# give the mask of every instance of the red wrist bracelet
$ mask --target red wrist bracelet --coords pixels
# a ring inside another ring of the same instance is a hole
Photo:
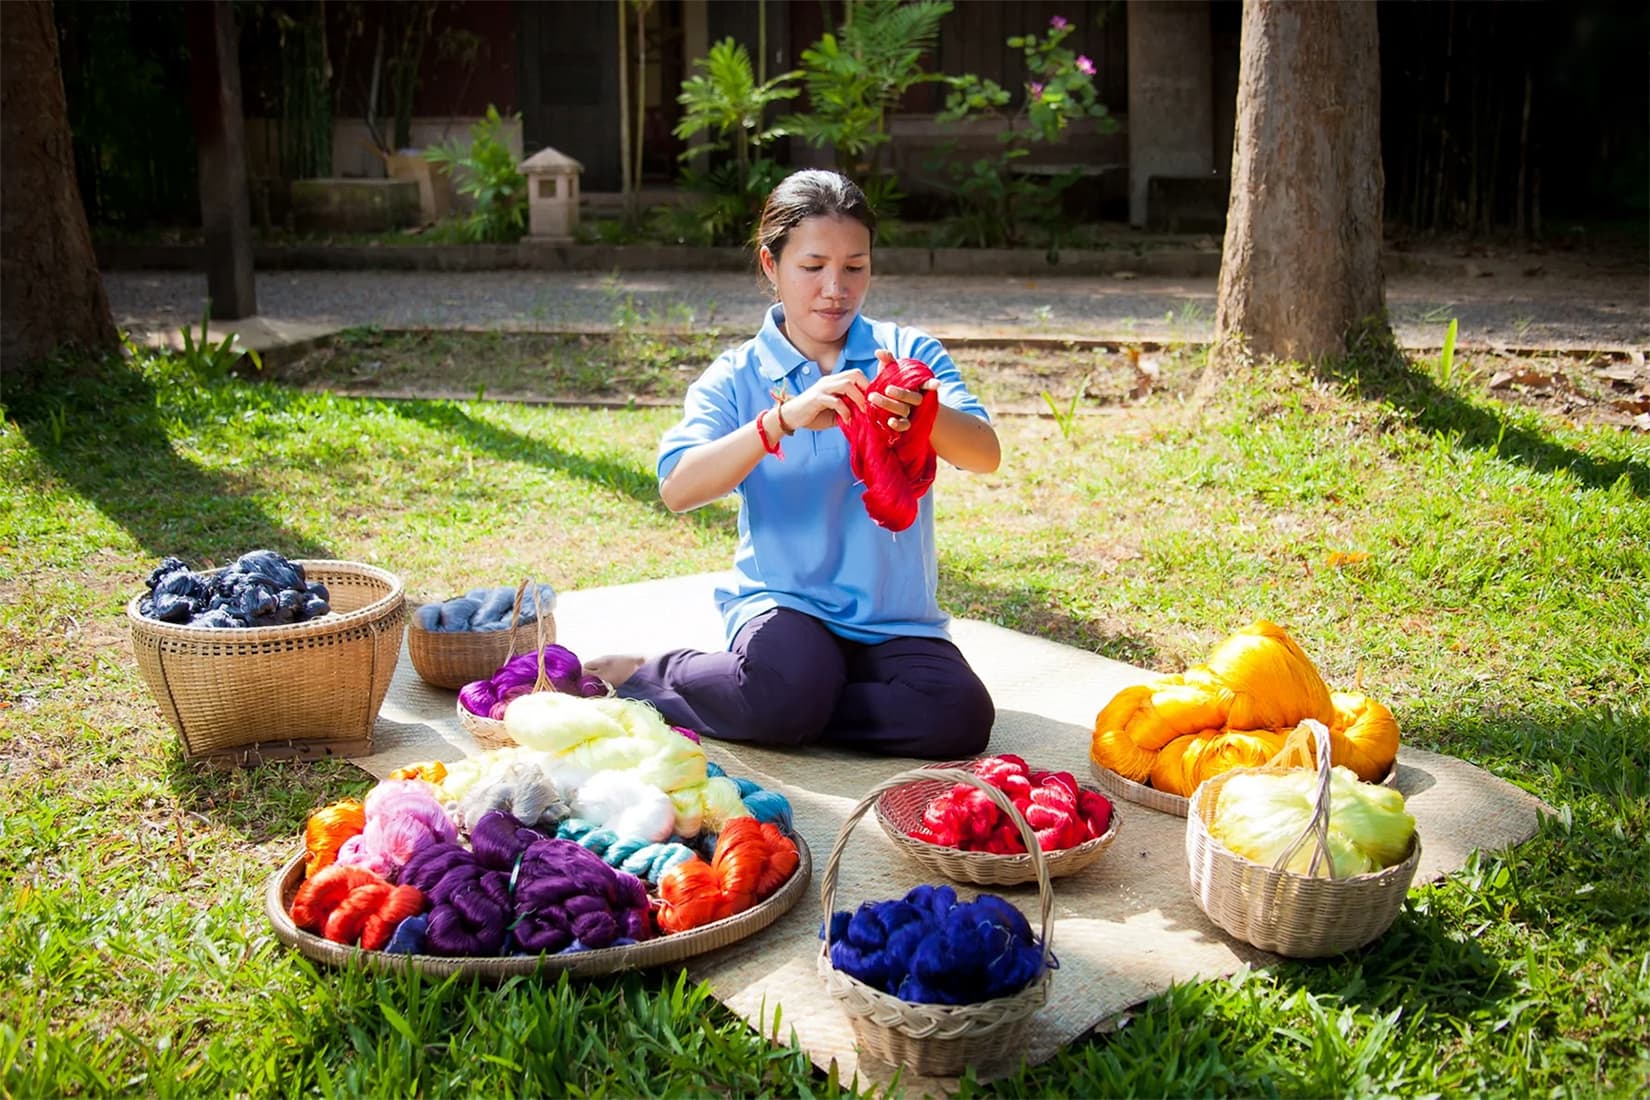
[[[763,422],[766,410],[762,411],[755,419],[755,425],[762,445],[766,453],[775,456],[781,460],[784,458],[779,440],[770,440]]]

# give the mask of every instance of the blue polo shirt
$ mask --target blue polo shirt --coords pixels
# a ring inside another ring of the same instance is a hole
[[[917,520],[903,532],[891,532],[871,520],[850,467],[848,440],[839,427],[821,431],[800,430],[783,441],[784,461],[765,456],[735,490],[740,502],[734,580],[716,591],[729,643],[748,620],[778,606],[815,616],[843,638],[872,645],[899,636],[947,637],[948,617],[939,609],[932,490],[920,499]],[[775,304],[756,337],[718,357],[688,390],[683,418],[662,438],[656,472],[662,483],[688,449],[724,437],[773,405],[773,390],[795,396],[820,380],[820,365],[805,358],[782,333],[783,308]],[[857,368],[873,379],[879,370],[878,348],[926,363],[938,378],[940,403],[989,422],[987,411],[966,385],[949,355],[936,339],[916,329],[860,317],[852,321],[836,370]]]

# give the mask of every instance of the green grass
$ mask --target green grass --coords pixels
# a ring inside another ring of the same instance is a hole
[[[1636,1095],[1650,1088],[1650,788],[1650,447],[1644,436],[1581,427],[1490,401],[1459,373],[1367,357],[1319,374],[1269,366],[1238,375],[1201,416],[1167,390],[1107,417],[1001,419],[1008,459],[997,475],[940,479],[942,598],[952,610],[1161,670],[1179,670],[1255,616],[1284,623],[1335,687],[1356,683],[1394,708],[1408,743],[1460,755],[1535,793],[1558,809],[1533,840],[1416,891],[1376,945],[1338,961],[1291,964],[1175,987],[1050,1062],[988,1085],[965,1079],[964,1095]],[[244,381],[203,381],[161,359],[88,368],[7,409],[0,444],[0,1094],[39,1095],[798,1095],[840,1091],[792,1044],[783,1021],[759,1034],[676,974],[480,987],[457,981],[320,972],[276,942],[260,910],[260,887],[314,806],[367,789],[369,778],[343,763],[213,771],[186,765],[129,659],[121,610],[162,555],[220,563],[253,546],[382,563],[427,595],[532,576],[569,589],[724,567],[733,547],[735,512],[724,503],[678,518],[657,502],[653,450],[672,410],[536,408],[486,402],[349,400]],[[1366,553],[1357,564],[1329,565],[1334,551]]]

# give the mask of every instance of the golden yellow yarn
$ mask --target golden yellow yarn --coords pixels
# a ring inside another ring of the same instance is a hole
[[[1381,782],[1394,763],[1399,742],[1399,731],[1395,718],[1386,706],[1361,694],[1336,692],[1331,697],[1334,710],[1333,721],[1329,723],[1332,762],[1354,771],[1364,782]]]
[[[1211,654],[1204,666],[1234,694],[1225,725],[1236,731],[1292,728],[1308,717],[1329,725],[1333,715],[1330,693],[1312,663],[1280,626],[1260,619],[1222,642]]]
[[[1396,722],[1388,708],[1360,694],[1332,693],[1308,658],[1281,626],[1259,619],[1217,645],[1204,664],[1118,691],[1097,715],[1091,738],[1090,757],[1097,765],[1169,793],[1189,796],[1200,782],[1231,768],[1261,766],[1281,750],[1288,733],[1307,718],[1323,722],[1330,730],[1334,763],[1348,767],[1366,781],[1379,782],[1395,760],[1399,736]]]

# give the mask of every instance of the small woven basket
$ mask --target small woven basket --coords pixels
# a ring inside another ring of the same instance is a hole
[[[402,582],[393,574],[365,564],[331,560],[301,560],[306,579],[327,586],[332,613],[304,622],[280,626],[232,629],[176,625],[147,618],[138,611],[140,596],[126,606],[132,644],[142,677],[168,720],[181,736],[185,757],[253,764],[272,759],[363,755],[371,753],[373,728],[399,657],[405,610]]]
[[[958,1076],[968,1066],[987,1066],[1024,1054],[1024,1039],[1033,1015],[1047,1000],[1052,973],[1051,924],[1053,897],[1048,864],[1029,825],[1004,794],[968,770],[954,769],[917,769],[897,774],[872,789],[853,810],[840,829],[823,871],[821,896],[825,932],[816,965],[825,986],[850,1019],[860,1052],[889,1064],[907,1067],[917,1074],[933,1076]],[[1042,973],[1025,988],[1012,996],[960,1006],[911,1003],[885,993],[835,968],[831,962],[829,933],[841,860],[854,826],[882,795],[912,781],[937,781],[946,784],[967,783],[980,789],[1015,822],[1033,860],[1040,898]]]
[[[416,615],[410,619],[407,632],[408,652],[415,669],[423,680],[435,687],[457,690],[472,682],[490,677],[510,658],[538,639],[540,648],[555,641],[554,613],[538,609],[536,622],[547,627],[541,631],[532,623],[520,622],[523,599],[530,582],[524,580],[515,595],[509,629],[498,631],[466,631],[453,633],[428,630],[417,624]],[[533,602],[538,603],[536,587]]]
[[[911,830],[922,824],[924,812],[935,796],[952,789],[952,783],[926,777],[915,779],[883,792],[874,803],[878,823],[897,847],[930,870],[951,879],[986,886],[1017,885],[1037,880],[1037,868],[1029,852],[1011,855],[967,850],[927,842],[910,835]],[[1073,874],[1095,863],[1116,838],[1120,824],[1115,802],[1107,832],[1075,846],[1043,853],[1050,878]],[[970,769],[970,761],[934,764],[912,772],[916,775],[943,769]]]
[[[508,732],[503,720],[476,715],[468,711],[460,701],[456,703],[456,711],[462,728],[484,749],[509,748],[517,743]],[[537,621],[539,629],[537,638],[538,672],[532,691],[537,692],[552,692],[556,690],[546,673],[543,654],[546,647],[553,644],[554,628],[542,615]],[[534,624],[528,624],[520,629],[526,629]],[[608,694],[613,694],[610,685]],[[485,675],[491,675],[496,668]]]
[[[1213,922],[1234,937],[1258,948],[1288,957],[1313,958],[1333,956],[1365,946],[1383,934],[1397,916],[1418,866],[1422,846],[1417,832],[1404,861],[1380,871],[1337,879],[1305,875],[1281,869],[1305,843],[1315,844],[1312,868],[1327,857],[1331,759],[1328,733],[1321,723],[1310,720],[1301,724],[1310,729],[1315,740],[1318,778],[1312,819],[1294,842],[1270,868],[1235,854],[1213,837],[1207,828],[1225,783],[1236,775],[1290,770],[1270,763],[1265,767],[1234,769],[1204,781],[1192,795],[1185,836],[1191,886],[1198,905]]]

